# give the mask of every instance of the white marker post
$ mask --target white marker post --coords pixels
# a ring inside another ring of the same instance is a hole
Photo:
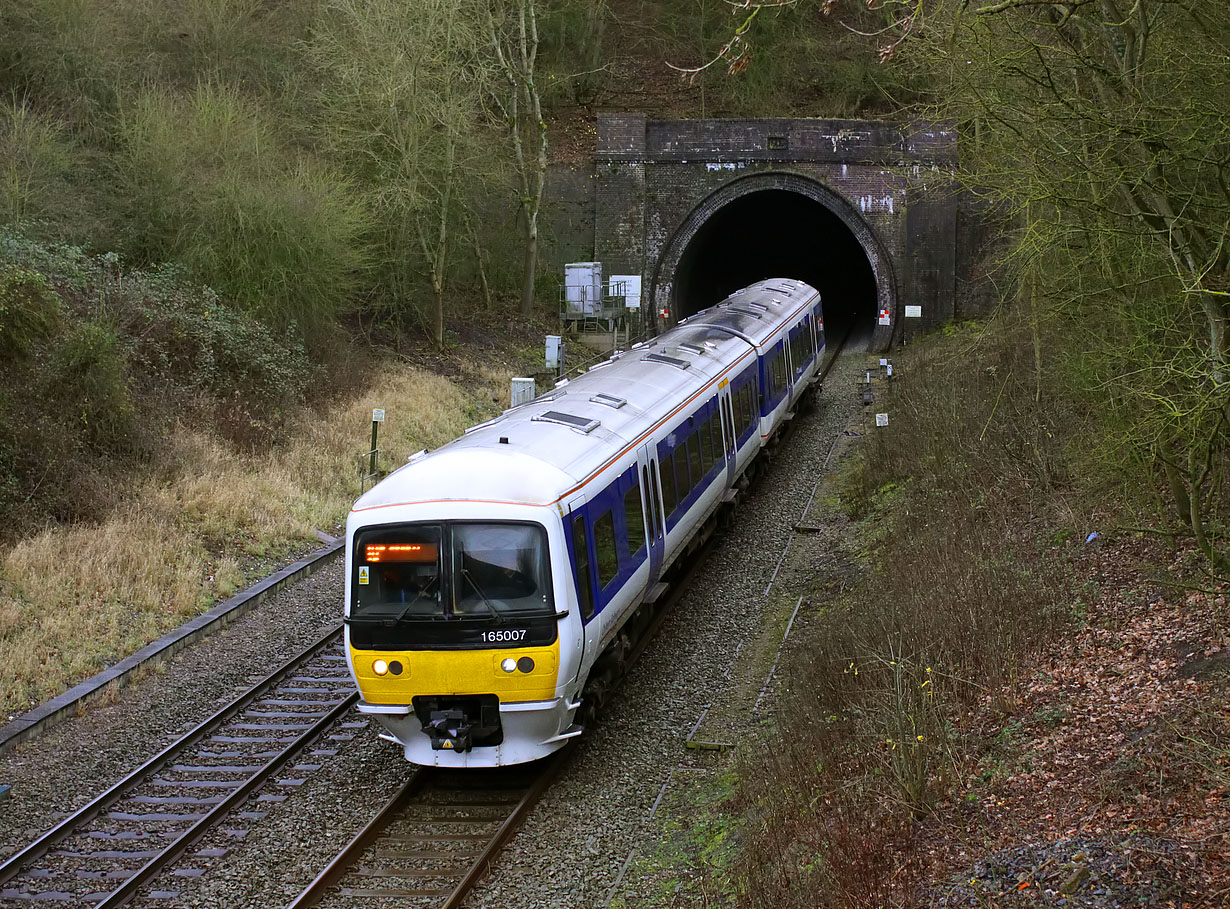
[[[377,461],[377,448],[378,428],[379,424],[385,421],[385,410],[382,408],[372,410],[372,421],[371,444],[369,472],[373,477],[376,473]]]

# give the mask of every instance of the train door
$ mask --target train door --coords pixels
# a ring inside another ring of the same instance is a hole
[[[639,475],[643,501],[643,510],[647,527],[646,537],[650,569],[647,587],[652,587],[660,576],[665,544],[665,515],[663,511],[655,446],[649,443],[639,446],[637,454]]]
[[[584,628],[581,658],[577,660],[578,671],[587,666],[599,651],[601,622],[592,620],[596,617],[596,561],[592,528],[585,510],[586,496],[578,495],[568,500],[564,516],[567,528],[566,536],[575,585],[578,607]]]
[[[730,486],[734,484],[736,466],[737,442],[737,429],[732,402],[731,384],[728,377],[719,384],[719,408],[723,430],[724,452],[726,467],[726,486]]]
[[[794,369],[790,333],[788,329],[782,336],[785,368],[784,377],[786,391],[787,411],[793,410],[795,399]]]

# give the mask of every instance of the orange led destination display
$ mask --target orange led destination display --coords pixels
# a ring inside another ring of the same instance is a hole
[[[365,548],[365,561],[369,563],[384,562],[399,562],[434,563],[438,556],[438,545],[434,543],[406,543],[404,544],[368,544]]]

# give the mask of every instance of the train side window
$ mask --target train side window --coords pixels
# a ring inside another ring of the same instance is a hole
[[[726,412],[725,401],[719,399],[719,408],[714,414],[710,421],[711,444],[716,462],[724,460],[725,455],[725,451],[723,439],[722,423],[719,422],[718,415],[719,410],[723,415]]]
[[[702,456],[698,430],[694,430],[688,438],[688,450],[691,479],[688,487],[689,492],[699,486],[704,473],[702,466]]]
[[[580,610],[583,619],[588,620],[594,616],[594,608],[592,588],[590,577],[587,533],[583,516],[574,517],[572,526],[573,534],[573,551],[577,575],[577,592]]]
[[[688,448],[687,439],[682,439],[675,451],[675,475],[678,500],[680,504],[685,500],[692,486],[689,474],[688,459]]]
[[[644,547],[645,543],[644,515],[641,502],[640,487],[634,484],[625,494],[624,498],[625,520],[628,538],[628,549],[633,556]]]
[[[712,415],[698,427],[701,456],[701,476],[707,475],[714,462],[714,452],[712,444],[712,435],[711,431]]]
[[[599,588],[604,590],[618,574],[618,557],[612,511],[608,509],[597,519],[593,522],[597,575]]]
[[[660,458],[661,468],[661,481],[663,496],[663,509],[664,515],[668,516],[674,513],[678,499],[675,477],[675,451]]]

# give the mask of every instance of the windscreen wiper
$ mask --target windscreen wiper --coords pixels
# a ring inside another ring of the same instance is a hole
[[[422,589],[417,592],[413,599],[409,601],[401,611],[394,617],[390,620],[386,619],[385,623],[387,627],[394,627],[402,622],[407,616],[412,608],[418,601],[422,599],[432,585],[430,582]],[[438,581],[438,577],[434,580]]]
[[[369,625],[382,624],[386,621],[386,617],[377,615],[371,615],[360,613],[355,615],[345,616],[343,619],[344,624],[351,625]]]
[[[406,619],[411,608],[421,600],[433,584],[429,584],[423,589],[418,591],[415,595],[403,608],[397,615],[393,616],[361,614],[344,617],[343,621],[347,624],[377,624],[387,627],[394,627]]]
[[[503,624],[504,620],[500,612],[482,590],[477,583],[468,569],[462,567],[461,572],[464,577],[478,594],[484,604],[498,624]]]
[[[510,609],[500,613],[506,618],[549,618],[560,619],[565,617],[569,614],[567,610],[561,610],[552,612],[537,608],[524,608],[520,609]]]

